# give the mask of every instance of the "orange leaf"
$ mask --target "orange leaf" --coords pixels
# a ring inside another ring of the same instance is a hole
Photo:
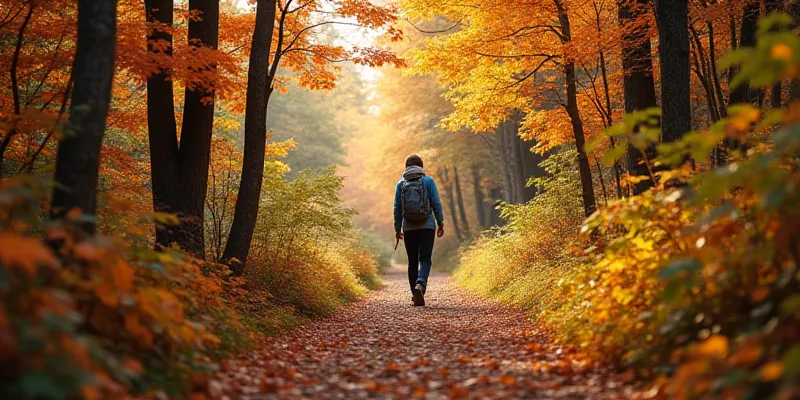
[[[37,265],[44,265],[52,267],[57,266],[58,262],[50,250],[39,239],[22,236],[10,233],[0,233],[0,263],[4,266],[9,267],[14,266],[19,267],[31,277],[35,275]]]

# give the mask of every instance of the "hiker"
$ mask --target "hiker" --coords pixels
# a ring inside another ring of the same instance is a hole
[[[432,253],[435,236],[442,237],[444,233],[442,206],[436,185],[433,179],[425,174],[423,168],[423,160],[416,153],[407,157],[405,164],[406,168],[403,174],[403,178],[397,183],[394,204],[394,224],[397,241],[404,240],[406,250],[408,257],[408,276],[413,306],[425,306],[424,297],[432,264]]]

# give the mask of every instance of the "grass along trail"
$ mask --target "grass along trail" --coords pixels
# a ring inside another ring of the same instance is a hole
[[[551,344],[523,312],[471,294],[456,286],[448,275],[432,274],[424,308],[412,307],[405,272],[395,267],[385,277],[387,286],[362,301],[345,307],[329,318],[312,322],[269,342],[259,350],[224,364],[223,368],[209,384],[208,393],[212,398],[248,399],[297,398],[422,398],[429,399],[454,398],[615,399],[631,397],[635,392],[632,388],[598,371],[585,369],[580,359]]]

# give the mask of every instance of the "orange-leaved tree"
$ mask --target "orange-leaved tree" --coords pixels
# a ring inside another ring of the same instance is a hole
[[[602,24],[615,8],[615,2],[599,0],[540,0],[524,3],[509,1],[486,3],[443,3],[426,0],[406,0],[400,3],[410,17],[422,19],[443,16],[458,23],[449,34],[429,39],[426,44],[416,55],[415,71],[419,73],[436,73],[454,106],[454,113],[442,123],[446,127],[454,131],[464,126],[477,131],[491,131],[518,111],[524,112],[523,130],[535,131],[541,152],[564,143],[573,142],[577,150],[585,214],[589,216],[596,208],[592,172],[585,146],[588,127],[595,134],[602,125],[607,125],[612,110],[610,88],[602,90],[591,89],[599,76],[608,73],[606,56],[618,46],[616,31]],[[586,110],[600,109],[600,121],[595,121]]]

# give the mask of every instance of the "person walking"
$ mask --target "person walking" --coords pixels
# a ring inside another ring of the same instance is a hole
[[[432,252],[434,244],[435,236],[442,237],[444,233],[444,224],[442,206],[435,181],[424,173],[423,166],[423,161],[420,156],[413,154],[406,158],[405,169],[402,179],[396,185],[394,204],[394,225],[397,242],[403,239],[408,257],[408,278],[412,296],[412,302],[414,306],[424,306],[428,278],[432,267]]]

